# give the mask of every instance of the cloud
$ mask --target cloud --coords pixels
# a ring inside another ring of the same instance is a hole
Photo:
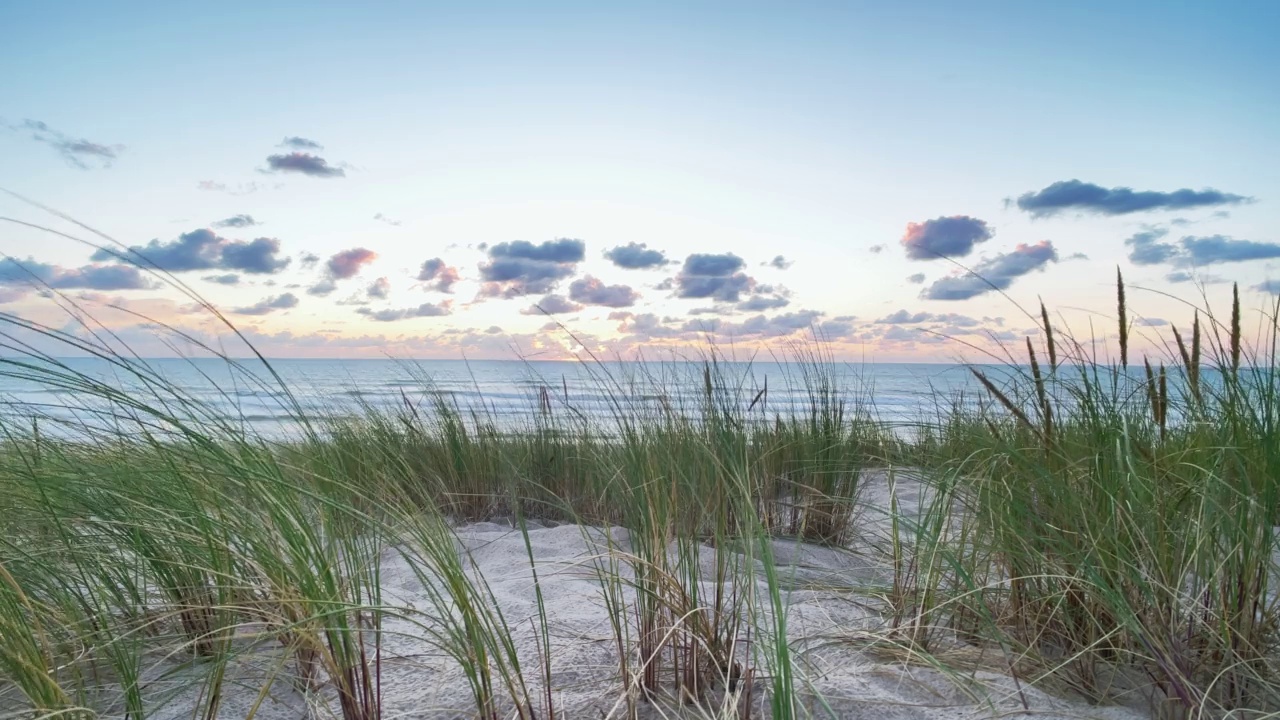
[[[251,306],[240,307],[232,310],[233,314],[257,316],[266,315],[278,310],[294,308],[299,304],[299,300],[293,293],[286,293],[281,295],[268,297]]]
[[[336,284],[332,278],[326,278],[307,288],[307,293],[311,295],[323,297],[333,293],[337,288]]]
[[[157,285],[134,266],[90,264],[77,268],[66,268],[36,261],[32,257],[23,262],[8,256],[0,259],[0,285],[24,291],[43,285],[55,289],[82,289],[103,290],[152,289]]]
[[[808,310],[801,310],[774,316],[755,315],[739,323],[735,323],[718,320],[689,320],[680,329],[685,332],[698,333],[713,333],[726,336],[743,337],[753,336],[764,337],[780,337],[790,335],[802,330],[810,330],[824,314],[820,311]]]
[[[1195,281],[1197,279],[1195,274],[1187,271],[1174,271],[1167,274],[1164,278],[1171,283],[1186,283]]]
[[[402,224],[401,221],[392,219],[379,212],[380,213],[376,213],[373,219],[383,222],[389,225],[395,226],[399,226]]]
[[[569,289],[569,296],[573,301],[588,305],[594,305],[615,308],[623,308],[633,306],[639,298],[639,294],[628,285],[607,285],[595,277],[587,276],[571,282]]]
[[[208,229],[199,229],[180,235],[177,239],[167,243],[154,239],[144,246],[131,246],[127,253],[138,256],[167,272],[182,272],[198,270],[236,270],[254,274],[271,274],[287,268],[291,260],[279,257],[280,244],[277,239],[264,237],[249,241],[233,241],[220,236]],[[100,249],[90,257],[94,261],[121,260],[123,255],[115,251]]]
[[[883,244],[878,244],[868,247],[869,251],[873,254],[881,254],[887,247]]]
[[[41,121],[26,119],[23,123],[8,126],[10,130],[21,132],[30,132],[33,140],[43,143],[53,148],[70,164],[80,169],[90,169],[91,161],[104,168],[110,167],[112,163],[124,149],[124,145],[106,145],[68,136]]]
[[[255,226],[261,224],[250,215],[244,214],[240,214],[222,220],[211,223],[211,226],[215,228],[241,228]]]
[[[283,139],[279,146],[296,150],[324,150],[323,146],[317,142],[304,138],[295,136],[291,136]]]
[[[135,267],[118,265],[87,265],[82,267],[66,270],[54,276],[49,282],[50,287],[61,289],[80,288],[101,290],[150,289],[155,287],[155,283],[149,280]]]
[[[1280,244],[1247,240],[1238,240],[1220,235],[1204,237],[1185,237],[1180,241],[1186,262],[1196,266],[1201,266],[1213,264],[1280,258]]]
[[[1050,241],[1045,240],[1033,245],[1020,244],[1012,251],[978,263],[966,275],[952,275],[938,279],[921,294],[923,298],[935,300],[965,300],[995,290],[1005,290],[1019,277],[1058,260],[1057,250]]]
[[[753,279],[741,272],[745,265],[744,261],[735,254],[692,254],[687,257],[681,271],[675,278],[676,295],[680,298],[712,298],[719,301],[735,303],[739,301],[741,293],[750,291],[756,283]]]
[[[1276,280],[1267,280],[1251,287],[1254,290],[1274,294],[1280,294],[1280,281]]]
[[[771,267],[781,270],[789,269],[793,265],[793,261],[789,260],[781,255],[777,255],[766,264]]]
[[[604,256],[618,267],[628,269],[650,269],[663,266],[669,262],[664,253],[657,250],[649,249],[646,244],[631,242],[626,245],[615,247],[607,251]]]
[[[330,166],[324,158],[307,153],[299,152],[294,152],[284,155],[277,154],[268,156],[266,160],[268,168],[265,172],[289,172],[298,173],[314,177],[328,178],[337,177],[345,177],[345,171],[341,168]]]
[[[303,268],[309,268],[319,263],[321,257],[313,253],[305,253],[300,258],[300,263]]]
[[[1280,258],[1280,244],[1247,240],[1239,240],[1222,235],[1204,236],[1184,236],[1177,244],[1161,241],[1169,232],[1163,228],[1149,228],[1126,239],[1125,244],[1130,247],[1129,260],[1138,265],[1170,264],[1180,267],[1196,267],[1216,264]]]
[[[1019,208],[1037,217],[1045,217],[1071,210],[1108,215],[1119,215],[1152,210],[1176,210],[1239,204],[1252,202],[1252,198],[1209,189],[1197,191],[1185,188],[1170,192],[1136,191],[1127,187],[1106,188],[1074,179],[1056,182],[1037,192],[1029,192],[1019,196],[1016,203]]]
[[[755,312],[781,308],[790,304],[790,300],[784,297],[778,296],[770,296],[757,294],[739,303],[735,306],[737,310]]]
[[[415,307],[377,310],[373,310],[366,307],[359,308],[356,312],[378,322],[390,322],[419,317],[437,317],[451,314],[452,306],[450,300],[439,304],[429,303],[424,303]]]
[[[366,293],[368,297],[378,299],[385,299],[389,296],[390,290],[390,283],[388,277],[379,277],[367,288]]]
[[[424,289],[446,293],[452,292],[452,286],[459,281],[460,277],[457,269],[446,264],[440,257],[427,260],[423,263],[416,279],[427,283]]]
[[[582,305],[571,301],[563,296],[555,294],[547,294],[534,304],[520,311],[524,315],[562,314],[576,312],[582,309]]]
[[[576,265],[585,258],[585,244],[582,240],[564,238],[535,244],[522,240],[499,243],[488,248],[488,260],[480,265],[481,278],[485,283],[480,292],[483,297],[513,297],[550,292],[558,282],[575,273]]]
[[[240,275],[233,273],[228,274],[212,275],[204,276],[200,279],[207,281],[223,285],[236,285],[240,283]]]
[[[279,258],[280,242],[274,238],[261,237],[248,242],[238,241],[229,242],[223,247],[221,257],[221,268],[237,270],[253,274],[271,274],[284,269],[291,261],[287,258]]]
[[[347,279],[356,276],[364,266],[372,262],[378,257],[377,253],[367,248],[358,247],[336,253],[330,257],[326,264],[326,269],[329,277],[335,280]]]
[[[921,284],[925,281],[926,277],[924,273],[916,273],[911,275],[906,278],[909,283],[914,284]]]
[[[958,216],[940,217],[919,223],[908,223],[906,231],[900,242],[906,250],[908,258],[918,260],[930,260],[942,257],[962,257],[971,253],[976,244],[988,241],[993,237],[994,232],[985,221],[968,216]]]
[[[1171,260],[1178,254],[1177,247],[1160,240],[1168,234],[1168,230],[1163,228],[1149,228],[1135,234],[1125,240],[1124,244],[1130,248],[1128,257],[1131,262],[1138,265],[1148,265],[1165,263]]]
[[[197,183],[197,189],[210,192],[222,192],[237,196],[247,195],[257,191],[263,187],[256,183],[239,183],[234,187],[228,186],[227,184],[209,180],[202,180]]]
[[[692,254],[686,259],[683,272],[690,275],[713,276],[728,276],[742,269],[746,263],[736,255],[730,253],[717,255],[713,254]]]
[[[1170,324],[1167,320],[1159,318],[1139,318],[1134,321],[1136,326],[1151,327],[1157,327],[1166,326]]]
[[[956,327],[976,327],[982,323],[978,319],[965,315],[953,313],[932,313],[924,312],[912,313],[903,309],[887,316],[874,320],[874,324],[884,324],[903,325],[929,323],[946,323]]]

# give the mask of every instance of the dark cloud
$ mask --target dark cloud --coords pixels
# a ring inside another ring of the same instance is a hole
[[[330,166],[324,158],[307,153],[299,152],[294,152],[284,155],[269,155],[266,160],[268,168],[267,172],[289,172],[298,173],[314,177],[328,178],[337,177],[345,177],[345,172],[342,168]]]
[[[1196,266],[1200,266],[1223,263],[1280,258],[1280,244],[1247,240],[1238,240],[1220,235],[1204,237],[1184,237],[1180,242],[1187,263]]]
[[[359,308],[356,312],[378,322],[390,322],[419,317],[436,317],[450,315],[452,309],[451,302],[447,301],[439,304],[429,303],[424,303],[416,307],[375,310],[363,307]]]
[[[80,169],[89,169],[91,161],[103,167],[110,167],[112,163],[125,148],[121,145],[106,145],[68,136],[41,121],[27,119],[20,124],[8,125],[9,129],[20,132],[30,132],[33,140],[46,144],[55,150],[70,164]]]
[[[778,296],[772,296],[756,294],[736,305],[736,309],[741,311],[756,312],[781,308],[790,304],[790,300],[784,297]]]
[[[358,247],[336,253],[330,257],[326,264],[326,269],[329,277],[335,280],[347,279],[356,276],[364,266],[372,262],[378,257],[377,253],[367,248]]]
[[[585,258],[585,242],[568,238],[542,242],[536,245],[527,241],[516,241],[500,243],[488,248],[488,260],[480,265],[481,278],[485,283],[480,295],[490,297],[513,297],[550,292],[559,281],[569,277],[575,272],[576,265]]]
[[[1274,294],[1280,294],[1280,281],[1276,280],[1267,280],[1251,287],[1256,291]]]
[[[607,285],[595,277],[587,276],[571,282],[569,289],[569,296],[572,301],[587,305],[594,305],[615,308],[632,307],[639,298],[639,294],[628,285]]]
[[[222,250],[220,268],[238,270],[252,274],[271,274],[286,268],[291,261],[287,258],[279,258],[280,244],[279,239],[262,237],[248,242],[234,241],[227,243]]]
[[[742,293],[750,291],[755,285],[754,279],[741,272],[745,264],[741,257],[731,254],[692,254],[687,257],[682,269],[675,279],[676,297],[699,299],[710,298],[723,302],[738,302]]]
[[[206,281],[224,285],[236,285],[240,283],[240,275],[233,273],[228,274],[212,275],[204,276],[200,278]]]
[[[1037,217],[1044,217],[1071,210],[1109,215],[1118,215],[1151,210],[1175,210],[1247,203],[1252,202],[1251,198],[1222,192],[1214,189],[1194,190],[1185,188],[1170,192],[1136,191],[1127,187],[1106,188],[1074,179],[1054,183],[1038,192],[1027,192],[1017,199],[1017,207]]]
[[[62,270],[54,265],[39,262],[30,257],[25,261],[20,261],[12,257],[2,257],[0,261],[0,284],[9,285],[23,285],[35,283],[46,283]]]
[[[284,138],[284,139],[278,146],[298,150],[324,150],[323,146],[316,142],[305,138],[294,136]]]
[[[120,265],[87,265],[79,268],[67,269],[54,276],[49,282],[50,287],[61,289],[79,288],[99,290],[151,289],[157,285],[148,279],[136,267]]]
[[[1131,262],[1138,265],[1146,265],[1159,264],[1171,261],[1178,254],[1178,249],[1174,245],[1160,241],[1168,234],[1168,229],[1158,228],[1149,228],[1133,235],[1123,242],[1130,248],[1128,257]]]
[[[301,266],[305,269],[312,267],[320,261],[321,257],[313,253],[306,253],[299,257]]]
[[[978,263],[966,275],[953,275],[938,279],[922,293],[922,297],[934,300],[964,300],[995,290],[1005,290],[1019,277],[1058,260],[1058,253],[1052,243],[1046,240],[1033,245],[1020,244],[1012,251]]]
[[[0,258],[0,285],[22,290],[42,286],[47,286],[54,289],[80,289],[103,290],[152,289],[157,285],[150,280],[136,267],[121,265],[87,265],[77,268],[66,268],[36,261],[31,258],[21,261],[11,257]]]
[[[659,251],[648,248],[647,244],[631,242],[626,245],[613,248],[605,252],[605,257],[618,267],[629,269],[649,269],[661,267],[669,262],[664,253]]]
[[[917,260],[930,260],[942,257],[962,257],[971,253],[976,244],[989,241],[995,233],[986,222],[969,216],[958,215],[933,219],[920,223],[909,223],[901,242],[909,258]]]
[[[523,315],[550,315],[570,313],[580,311],[584,307],[558,294],[547,294],[533,305],[520,311]]]
[[[427,260],[422,265],[417,280],[427,283],[424,289],[448,293],[452,292],[452,286],[460,280],[459,270],[448,265],[439,257]]]
[[[883,244],[877,244],[870,247],[869,250],[872,254],[881,254],[887,247]]]
[[[373,219],[383,222],[389,225],[395,226],[399,226],[402,224],[401,221],[392,219],[379,212],[375,215]]]
[[[295,308],[299,303],[299,299],[291,293],[286,293],[281,295],[268,297],[251,306],[240,307],[232,310],[234,314],[258,316],[269,314],[277,310]]]
[[[766,264],[769,266],[781,270],[789,269],[794,262],[781,255],[777,255]]]
[[[906,278],[909,283],[914,284],[921,284],[925,281],[926,277],[924,273],[916,273],[911,275]]]
[[[390,280],[386,277],[378,277],[366,290],[367,297],[378,299],[385,299],[389,296],[390,290]]]
[[[250,241],[233,241],[218,235],[209,229],[199,229],[180,235],[177,239],[167,243],[154,239],[144,246],[132,246],[125,255],[106,249],[98,249],[90,259],[97,261],[128,259],[130,255],[139,257],[161,269],[170,272],[182,272],[200,270],[234,270],[255,274],[272,274],[289,266],[289,259],[278,257],[280,242],[273,238],[260,238]]]
[[[692,254],[688,256],[684,264],[683,273],[690,275],[713,276],[721,277],[730,275],[742,269],[745,265],[744,261],[736,255],[730,254]]]
[[[217,228],[241,228],[255,226],[261,224],[250,215],[244,214],[240,214],[222,220],[211,223],[211,226]]]
[[[1129,259],[1134,263],[1140,265],[1170,264],[1182,267],[1196,267],[1216,264],[1280,258],[1280,244],[1236,239],[1221,235],[1205,236],[1184,236],[1177,244],[1161,240],[1168,235],[1168,230],[1161,228],[1149,228],[1126,239],[1125,244],[1130,247]]]

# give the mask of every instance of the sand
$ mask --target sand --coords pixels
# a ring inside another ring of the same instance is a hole
[[[787,578],[786,613],[800,696],[812,717],[918,719],[1007,717],[1124,719],[1150,717],[1138,708],[1093,706],[1078,698],[1056,697],[993,671],[948,674],[868,651],[863,634],[884,626],[873,595],[889,578],[877,546],[886,524],[873,508],[888,507],[889,483],[882,473],[869,478],[861,538],[850,550],[820,547],[780,538],[771,543],[781,577]],[[590,558],[600,555],[609,543],[626,548],[627,530],[546,524],[532,526],[529,535],[548,612],[551,641],[552,695],[559,718],[623,718],[626,712],[612,631]],[[422,640],[421,628],[405,620],[387,620],[382,675],[384,718],[471,718],[475,714],[466,680],[457,664]],[[536,601],[524,538],[519,531],[500,523],[476,523],[457,528],[458,542],[487,580],[510,627],[536,697],[542,693],[535,667],[540,659]],[[256,717],[265,720],[340,717],[337,702],[330,687],[304,692],[283,677],[289,671],[278,649],[264,648],[231,663],[219,718],[244,718],[256,707]],[[431,607],[418,578],[394,548],[382,554],[384,603],[427,614]],[[152,693],[163,687],[175,694],[154,717],[165,720],[189,717],[200,688],[177,673],[152,682]],[[723,709],[743,700],[718,692],[709,694],[706,707],[675,708],[666,704],[640,703],[643,717],[736,717]],[[920,488],[899,479],[899,506],[910,509]],[[767,717],[760,707],[764,695],[756,689],[752,717]],[[714,550],[704,546],[701,562],[710,563]],[[271,692],[259,698],[264,683]]]

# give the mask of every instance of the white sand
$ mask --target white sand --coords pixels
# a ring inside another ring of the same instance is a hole
[[[1062,699],[1023,685],[1021,694],[1033,713],[1027,716],[1013,679],[990,671],[951,677],[925,667],[906,665],[867,653],[849,638],[858,629],[872,630],[882,626],[868,593],[888,577],[872,546],[885,525],[872,510],[861,525],[866,533],[859,552],[804,545],[791,540],[775,540],[772,547],[782,576],[788,578],[787,623],[800,680],[796,683],[812,717],[833,716],[814,697],[819,695],[837,718],[895,719],[1015,717],[1060,718],[1142,718],[1150,715],[1130,708],[1092,706],[1078,699]],[[616,647],[590,557],[602,551],[604,531],[573,526],[537,527],[529,531],[549,618],[553,696],[559,718],[624,717]],[[475,716],[465,678],[455,662],[424,642],[420,630],[404,620],[387,621],[382,673],[385,718],[469,718]],[[540,699],[537,608],[525,544],[520,532],[497,523],[478,523],[458,528],[458,538],[490,585],[513,634],[536,699]],[[270,673],[291,673],[293,664],[281,667],[279,651],[265,651],[233,663],[219,718],[245,718]],[[289,682],[279,678],[255,714],[264,720],[340,716],[333,692],[325,688],[305,696]],[[417,578],[397,552],[389,551],[383,556],[384,602],[426,613],[431,607]],[[178,676],[175,698],[155,716],[164,720],[190,717],[197,687],[183,684]],[[880,476],[869,479],[868,506],[888,507],[888,482]],[[900,506],[908,512],[919,489],[906,483],[899,488]],[[670,716],[671,711],[643,703],[641,714],[648,717]],[[687,717],[708,717],[716,708],[686,708]],[[627,531],[612,528],[613,541],[626,548]],[[752,717],[761,717],[762,692],[756,691]],[[708,568],[714,552],[704,547],[703,565]]]

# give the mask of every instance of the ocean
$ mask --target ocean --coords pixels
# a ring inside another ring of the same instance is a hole
[[[702,396],[705,381],[701,363],[550,362],[359,359],[273,359],[268,366],[257,360],[165,359],[137,361],[137,368],[122,368],[97,358],[60,359],[52,373],[18,371],[8,362],[0,370],[0,402],[9,427],[30,427],[35,416],[44,431],[59,434],[123,427],[134,421],[129,404],[161,409],[174,417],[215,418],[266,438],[285,439],[298,433],[300,418],[358,414],[363,407],[414,408],[427,414],[438,399],[452,403],[468,417],[479,417],[506,432],[526,428],[545,410],[563,417],[584,418],[607,429],[619,399],[633,410],[658,409],[664,405],[693,410]],[[947,402],[962,396],[975,403],[981,390],[966,366],[941,364],[833,363],[819,366],[850,412],[859,409],[886,423],[908,425],[937,416],[940,401]],[[765,419],[804,410],[810,402],[805,374],[816,366],[769,362],[721,362],[717,375],[723,388],[720,397]],[[119,402],[105,403],[98,396],[118,392]],[[85,378],[101,384],[96,392],[84,390]]]

